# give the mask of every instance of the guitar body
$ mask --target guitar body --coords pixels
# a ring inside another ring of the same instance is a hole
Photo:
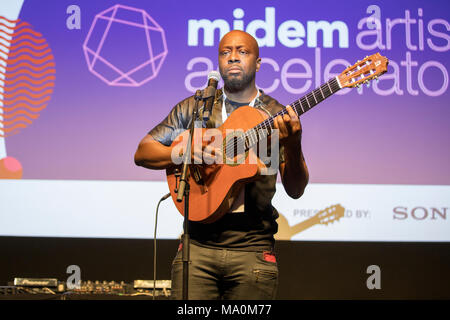
[[[239,194],[243,186],[248,182],[257,179],[258,174],[265,166],[250,149],[245,155],[245,162],[242,154],[239,163],[229,163],[224,161],[222,164],[203,165],[189,164],[189,184],[190,188],[189,197],[189,220],[198,222],[211,223],[217,220],[230,210],[234,200]],[[240,132],[245,131],[253,127],[266,119],[268,115],[258,109],[248,106],[243,106],[234,111],[218,129],[221,133],[224,140],[231,131]],[[168,186],[173,200],[179,212],[184,216],[184,200],[181,202],[177,202],[177,188],[179,183],[178,178],[174,173],[181,172],[183,164],[166,169]],[[189,130],[186,130],[177,137],[171,145],[174,146],[187,140]],[[198,182],[193,178],[194,170],[198,170],[202,178],[202,182]],[[249,159],[256,159],[256,161],[249,161]],[[204,131],[208,129],[201,129]]]

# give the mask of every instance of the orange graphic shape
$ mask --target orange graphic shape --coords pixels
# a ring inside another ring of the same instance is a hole
[[[34,30],[30,24],[19,20],[10,20],[0,15],[0,51],[3,55],[0,60],[5,65],[4,70],[0,72],[0,88],[3,93],[0,97],[0,139],[16,134],[29,125],[39,117],[39,113],[47,106],[53,92],[55,76],[55,66],[53,54],[42,34]],[[23,171],[21,163],[13,157],[0,158],[0,179],[21,179]],[[7,24],[14,22],[15,26],[11,27]]]

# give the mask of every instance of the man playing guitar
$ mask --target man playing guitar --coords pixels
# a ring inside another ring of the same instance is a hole
[[[274,236],[278,228],[276,221],[278,214],[271,204],[275,191],[277,173],[261,176],[245,183],[238,193],[228,211],[212,223],[204,223],[197,221],[189,221],[189,231],[191,240],[189,274],[189,299],[274,299],[278,282],[278,269],[274,251]],[[207,128],[218,128],[234,110],[242,106],[252,106],[271,117],[285,107],[257,88],[255,84],[255,73],[260,70],[261,62],[257,41],[246,32],[234,30],[225,35],[219,43],[219,69],[224,82],[224,88],[217,90],[211,116],[206,125]],[[188,129],[192,120],[191,116],[195,103],[193,95],[178,103],[164,120],[147,134],[141,141],[135,155],[135,164],[151,169],[167,169],[173,167],[173,142],[178,131]],[[302,195],[308,182],[308,170],[302,153],[301,142],[302,126],[295,110],[288,106],[284,115],[277,116],[273,122],[273,128],[278,130],[279,148],[279,167],[281,180],[287,195],[296,199]],[[172,265],[172,296],[176,299],[181,299],[182,287],[182,266],[181,253],[179,249]],[[192,153],[192,160],[205,160],[205,154]]]

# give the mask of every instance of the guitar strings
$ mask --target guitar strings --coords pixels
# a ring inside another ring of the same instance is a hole
[[[239,142],[244,144],[243,150],[246,151],[253,147],[260,140],[267,137],[271,133],[274,120],[278,115],[283,115],[287,113],[287,109],[284,108],[269,118],[260,123],[254,127],[248,130],[241,135],[235,136],[231,139],[227,139],[225,150],[225,154],[228,156],[232,151],[232,157],[237,156],[234,151],[238,151],[239,149],[237,143]],[[313,108],[315,106],[339,90],[341,89],[335,77],[330,80],[316,89],[308,93],[299,99],[290,104],[294,109],[298,116]],[[317,93],[317,98],[314,93],[315,92]],[[303,104],[301,103],[304,98]]]
[[[301,114],[309,110],[316,105],[333,94],[340,89],[335,77],[328,82],[291,104],[291,106],[294,106],[297,114]],[[268,119],[265,120],[253,128],[245,132],[241,137],[240,141],[244,143],[244,150],[246,151],[256,144],[260,139],[264,138],[270,134],[274,120],[279,115],[283,115],[287,113],[287,109],[283,109]],[[237,147],[235,139],[229,139],[226,144],[226,154],[228,155],[232,150],[234,155],[234,151]],[[302,99],[306,100],[309,107],[305,111],[302,104]],[[314,92],[316,92],[319,98],[320,99],[315,98]],[[322,99],[318,94],[319,90],[322,96]],[[302,109],[302,112],[298,109],[299,105]],[[313,97],[315,103],[317,100],[317,104],[312,102]],[[245,145],[245,140],[248,144]],[[332,88],[335,89],[333,92]]]

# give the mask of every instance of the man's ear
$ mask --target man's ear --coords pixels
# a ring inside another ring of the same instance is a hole
[[[256,72],[258,72],[260,68],[261,64],[261,59],[259,56],[256,61]]]

